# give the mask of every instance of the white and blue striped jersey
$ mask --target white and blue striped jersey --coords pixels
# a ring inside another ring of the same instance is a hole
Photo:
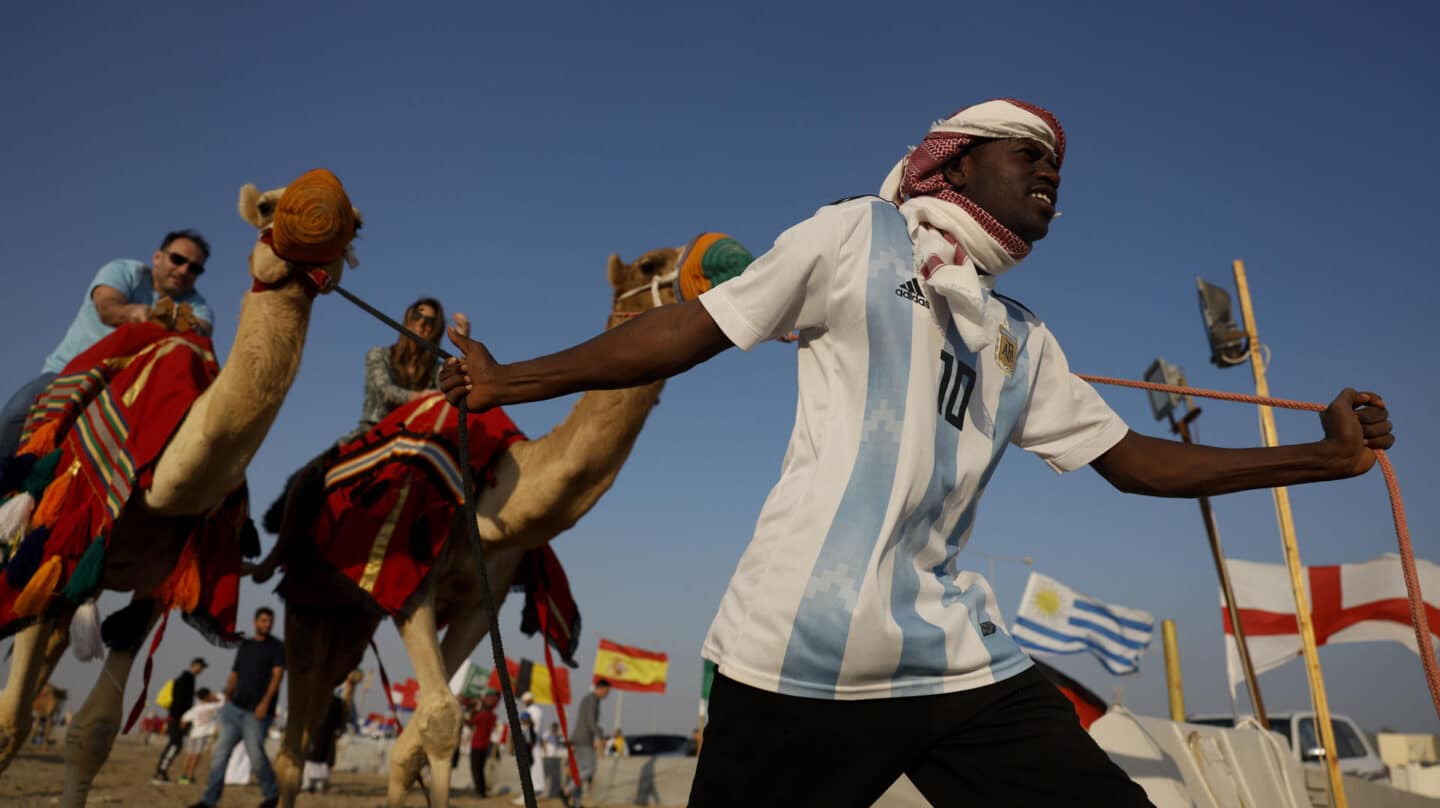
[[[1032,664],[1006,631],[992,591],[981,575],[962,568],[959,557],[973,527],[980,496],[1009,442],[1039,455],[1059,472],[1083,467],[1118,442],[1128,428],[1089,385],[1072,375],[1059,345],[1033,313],[1007,299],[1003,338],[978,354],[969,351],[948,315],[941,317],[915,277],[912,243],[902,214],[890,204],[872,196],[831,205],[782,234],[742,275],[705,293],[699,299],[729,339],[744,350],[797,329],[800,333],[796,421],[778,481],[764,503],[754,532],[726,591],[701,652],[729,678],[765,690],[804,697],[858,699],[931,694],[974,688],[1019,674]]]

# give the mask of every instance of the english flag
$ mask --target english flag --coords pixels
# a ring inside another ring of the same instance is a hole
[[[1388,554],[1363,563],[1305,568],[1305,583],[1317,645],[1375,641],[1397,641],[1418,652],[1399,556]],[[1256,674],[1271,670],[1302,654],[1302,649],[1289,575],[1285,565],[1227,560],[1240,618]],[[1416,566],[1431,632],[1433,654],[1440,641],[1440,566],[1417,558]],[[1227,672],[1232,690],[1245,681],[1222,591],[1221,608],[1227,655]]]

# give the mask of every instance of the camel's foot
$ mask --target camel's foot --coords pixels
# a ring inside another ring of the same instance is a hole
[[[283,808],[291,808],[295,806],[302,782],[303,764],[298,761],[295,756],[282,748],[281,752],[274,761],[273,766],[280,793],[279,805]]]
[[[458,742],[460,715],[459,705],[453,698],[426,702],[423,698],[410,722],[391,750],[391,773],[387,796],[387,805],[396,808],[404,805],[406,792],[416,782],[428,762],[430,771],[420,783],[429,791],[428,808],[444,808],[448,805],[451,759]]]

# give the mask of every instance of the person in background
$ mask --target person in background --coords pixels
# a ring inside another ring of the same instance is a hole
[[[227,765],[234,747],[243,742],[263,795],[259,808],[274,808],[279,802],[279,787],[263,745],[274,716],[275,701],[285,668],[284,648],[282,642],[271,634],[274,618],[273,609],[261,606],[254,614],[254,636],[241,641],[226,686],[225,703],[220,712],[219,738],[213,751],[207,787],[201,800],[190,808],[215,808],[223,792]]]
[[[211,331],[213,315],[205,300],[195,287],[209,257],[209,244],[194,230],[183,229],[166,233],[151,259],[152,267],[133,259],[115,259],[103,265],[89,284],[79,309],[61,341],[45,359],[40,374],[20,387],[0,410],[0,459],[16,453],[26,418],[35,400],[71,360],[124,323],[144,322],[149,318],[151,306],[162,297],[169,297],[177,304],[189,304],[204,333]]]
[[[196,690],[196,677],[207,667],[207,663],[202,657],[196,657],[189,663],[188,667],[173,679],[171,685],[171,699],[168,709],[169,714],[167,724],[168,741],[162,752],[151,780],[152,784],[161,784],[169,782],[168,771],[173,761],[181,752],[187,738],[183,717],[193,706]]]
[[[181,784],[192,784],[201,758],[217,730],[219,713],[224,703],[221,697],[207,688],[201,688],[196,692],[195,704],[181,716],[180,723],[189,728],[184,745],[185,759],[182,774],[178,781]]]
[[[489,795],[485,773],[491,749],[493,735],[497,719],[495,709],[498,702],[498,694],[487,691],[470,715],[470,722],[472,730],[470,742],[469,766],[476,793],[481,799]]]
[[[597,767],[597,755],[602,750],[603,735],[600,725],[600,703],[608,696],[612,684],[605,678],[596,679],[590,692],[582,699],[577,710],[576,724],[570,738],[581,780],[575,786],[571,795],[572,805],[580,806],[584,791],[591,786]]]
[[[521,737],[516,739],[518,743],[523,743],[529,751],[530,759],[530,777],[536,796],[546,794],[546,784],[539,730],[530,714],[522,711],[520,716],[521,728]],[[524,805],[523,796],[515,799],[514,804]]]

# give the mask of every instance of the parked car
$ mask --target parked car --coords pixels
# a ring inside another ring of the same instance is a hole
[[[688,748],[692,745],[692,740],[687,736],[675,734],[644,734],[625,737],[629,756],[683,756],[691,753]]]
[[[1366,736],[1350,718],[1332,713],[1331,720],[1340,768],[1343,773],[1383,782],[1389,782],[1389,770]],[[1323,766],[1324,750],[1317,731],[1313,713],[1298,712],[1294,713],[1271,713],[1267,715],[1270,730],[1282,736],[1286,741],[1293,755],[1305,766]],[[1233,716],[1206,715],[1186,718],[1189,723],[1228,727],[1234,724]]]

